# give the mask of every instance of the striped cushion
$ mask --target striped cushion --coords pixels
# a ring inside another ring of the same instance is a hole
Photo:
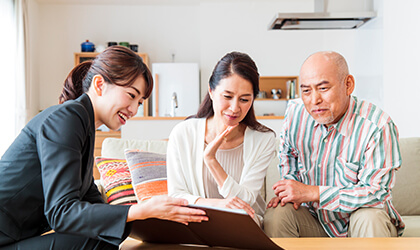
[[[122,159],[117,159],[100,157],[96,157],[96,164],[99,170],[102,182],[106,193],[107,199],[107,203],[114,205],[131,205],[137,203],[132,184],[131,177],[126,160]]]
[[[146,200],[153,196],[160,195],[167,195],[167,185],[166,162],[166,154],[161,154],[136,150],[125,150],[126,159],[131,173],[132,182],[134,189],[138,202]]]

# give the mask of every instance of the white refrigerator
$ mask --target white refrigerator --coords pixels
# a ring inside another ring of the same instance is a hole
[[[200,91],[199,68],[198,63],[152,63],[152,72],[155,85],[152,94],[152,105],[151,107],[153,116],[168,117],[183,117],[196,114],[200,103]]]

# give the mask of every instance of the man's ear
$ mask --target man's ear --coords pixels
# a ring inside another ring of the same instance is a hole
[[[92,85],[95,91],[95,92],[98,96],[102,96],[103,91],[105,87],[105,81],[103,77],[100,75],[98,74],[94,76],[92,80]]]
[[[346,79],[345,79],[346,95],[349,96],[351,95],[354,90],[355,86],[355,81],[353,76],[351,75],[347,75]]]

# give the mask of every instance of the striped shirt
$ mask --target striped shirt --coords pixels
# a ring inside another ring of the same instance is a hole
[[[305,184],[319,186],[320,196],[319,202],[310,202],[301,205],[308,207],[310,211],[320,222],[329,236],[334,237],[346,237],[350,215],[354,211],[361,207],[369,207],[385,209],[398,230],[398,234],[402,235],[405,226],[401,217],[392,204],[391,188],[395,185],[395,174],[402,162],[400,154],[397,129],[390,117],[376,106],[368,102],[359,100],[355,97],[351,97],[348,109],[343,117],[334,125],[327,127],[316,122],[306,110],[301,100],[294,100],[289,102],[285,117],[283,132],[280,136],[279,166],[281,179],[291,179],[299,181]]]

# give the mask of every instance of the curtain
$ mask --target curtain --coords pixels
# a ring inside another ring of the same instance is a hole
[[[15,73],[16,77],[16,84],[15,91],[16,89],[15,110],[15,127],[14,131],[16,136],[25,125],[27,121],[28,110],[27,107],[27,98],[29,97],[28,90],[29,90],[27,78],[29,74],[28,73],[28,56],[27,50],[28,46],[27,41],[28,37],[27,20],[27,5],[26,0],[14,0],[14,12],[16,31],[16,69]]]
[[[0,32],[1,36],[0,43],[0,53],[1,57],[0,64],[0,113],[1,117],[0,128],[0,154],[1,156],[17,135],[26,123],[27,111],[27,83],[26,72],[28,68],[26,66],[27,40],[27,5],[26,0],[0,0]]]

